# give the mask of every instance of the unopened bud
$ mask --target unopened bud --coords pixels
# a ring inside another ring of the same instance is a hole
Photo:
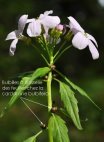
[[[63,25],[62,24],[58,24],[60,25],[57,25],[56,29],[60,31],[64,30],[63,29]]]

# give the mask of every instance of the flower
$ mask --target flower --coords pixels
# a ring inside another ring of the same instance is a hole
[[[57,16],[50,16],[48,15],[53,13],[53,11],[51,10],[49,11],[44,12],[44,14],[40,14],[39,19],[45,30],[45,34],[47,35],[48,34],[48,30],[52,28],[55,28],[58,24],[59,26],[60,20],[61,19]]]
[[[18,30],[13,31],[7,35],[6,40],[13,40],[10,46],[10,50],[9,51],[11,56],[13,56],[16,49],[16,45],[19,39],[20,39],[24,36],[22,34],[25,27],[27,21],[28,15],[22,15],[19,19],[18,26]]]
[[[28,18],[27,23],[29,23],[27,30],[27,34],[31,37],[35,37],[40,35],[41,33],[41,25],[40,20],[33,18],[35,19],[29,19]]]
[[[70,20],[69,26],[71,31],[73,32],[74,36],[72,40],[72,45],[76,48],[80,49],[80,50],[84,49],[88,46],[90,51],[92,55],[93,60],[94,59],[98,59],[99,57],[99,53],[96,47],[98,47],[98,45],[94,37],[91,35],[87,33],[86,34],[84,30],[74,18],[70,16],[70,17],[67,18]]]
[[[31,37],[35,37],[40,35],[42,30],[41,26],[43,25],[45,31],[45,35],[48,35],[48,30],[51,28],[55,28],[60,22],[60,20],[58,16],[50,16],[48,15],[53,13],[53,11],[47,11],[45,12],[43,13],[45,14],[40,14],[39,18],[37,19],[29,19],[28,18],[27,23],[29,23],[27,30],[27,34]]]

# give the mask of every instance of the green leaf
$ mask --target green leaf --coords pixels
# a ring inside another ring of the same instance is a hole
[[[18,87],[11,98],[7,106],[8,107],[5,107],[3,111],[1,113],[0,117],[4,117],[3,116],[8,109],[16,102],[19,97],[20,99],[20,97],[25,90],[31,85],[33,81],[37,79],[46,75],[50,70],[50,68],[46,67],[42,67],[44,68],[39,68],[34,72],[32,72],[34,73],[30,75],[32,76],[27,77],[23,77],[21,81],[20,82],[19,86]]]
[[[60,88],[61,100],[62,100],[67,111],[75,125],[78,129],[82,129],[80,122],[79,116],[79,112],[77,103],[78,103],[74,95],[74,93],[68,85],[60,81]]]
[[[77,90],[82,96],[84,96],[92,102],[97,108],[101,110],[98,105],[95,104],[95,103],[84,90],[69,80],[70,79],[65,78],[68,83],[73,87],[73,89]]]
[[[70,118],[69,114],[67,113],[66,109],[60,108],[60,111],[66,116]]]
[[[25,142],[36,142],[36,138],[37,137],[33,136],[24,141]]]
[[[40,132],[33,136],[25,140],[24,142],[36,142],[36,138],[42,133],[42,129]]]
[[[49,120],[48,127],[49,130],[51,135],[52,135],[53,139],[54,142],[70,142],[68,135],[68,130],[65,124],[65,121],[57,115],[52,114],[54,115],[52,116],[51,116]]]
[[[98,107],[95,103],[84,90],[72,82],[65,76],[61,73],[59,71],[55,70],[61,77],[63,77],[66,82],[69,83],[72,88],[76,90],[83,96],[84,96],[92,102],[97,108],[101,110],[99,107],[99,105]]]

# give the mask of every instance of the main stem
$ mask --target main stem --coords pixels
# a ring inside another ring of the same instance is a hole
[[[52,71],[50,71],[48,75],[47,84],[47,89],[48,103],[48,111],[50,114],[50,111],[52,107],[52,97],[51,90],[52,76]],[[49,128],[48,130],[49,138],[49,142],[53,142],[53,140],[52,133],[51,135]],[[50,67],[53,63],[53,56],[51,56],[50,59]]]
[[[52,76],[52,72],[50,71],[48,75],[47,85],[47,89],[48,99],[48,111],[49,113],[52,107],[52,102],[51,89]]]

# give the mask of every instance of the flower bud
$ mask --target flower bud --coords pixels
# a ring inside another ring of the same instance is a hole
[[[56,29],[60,31],[64,30],[62,29],[64,28],[62,24],[58,24],[60,25],[57,25]]]

